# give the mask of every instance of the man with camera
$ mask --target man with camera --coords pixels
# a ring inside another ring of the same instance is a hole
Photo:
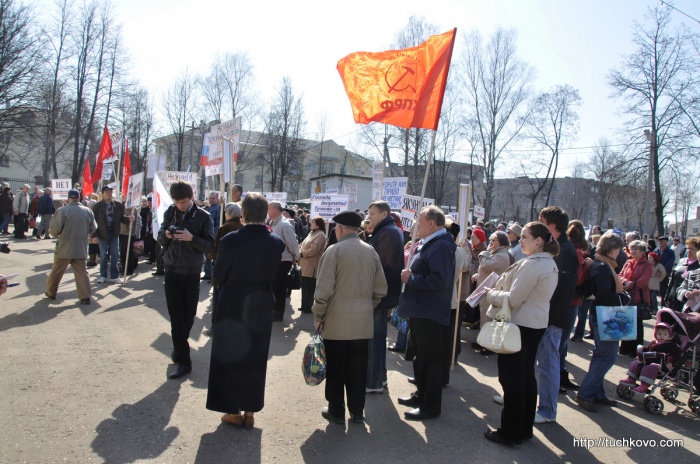
[[[170,187],[170,194],[174,203],[166,210],[161,228],[158,234],[158,242],[161,246],[165,273],[164,283],[167,305],[171,323],[171,333],[174,349],[171,356],[173,362],[179,366],[167,375],[169,379],[176,379],[188,374],[192,369],[188,339],[195,317],[199,300],[200,276],[204,255],[212,251],[214,244],[213,222],[208,212],[198,207],[193,200],[193,190],[190,184],[179,180]]]

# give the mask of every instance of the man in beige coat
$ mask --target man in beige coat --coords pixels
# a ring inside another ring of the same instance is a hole
[[[373,335],[373,310],[387,293],[387,284],[379,257],[373,248],[359,239],[357,235],[363,217],[353,211],[344,211],[335,216],[337,243],[330,247],[321,257],[313,307],[314,327],[323,329],[327,361],[327,370],[325,394],[329,406],[322,410],[322,416],[331,422],[345,424],[344,389],[347,396],[348,409],[352,423],[362,423],[365,400],[365,387],[368,357],[368,341]]]
[[[88,249],[88,237],[96,231],[97,226],[92,210],[80,204],[80,192],[74,189],[69,191],[68,196],[69,203],[56,211],[51,221],[49,231],[52,236],[58,237],[52,270],[47,279],[45,296],[50,299],[55,299],[61,279],[68,265],[72,266],[79,298],[82,304],[90,304],[91,289],[86,264]]]

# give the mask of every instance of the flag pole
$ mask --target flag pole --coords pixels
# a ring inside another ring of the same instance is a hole
[[[420,210],[422,210],[430,167],[432,164],[432,158],[434,154],[435,138],[436,140],[437,130],[433,130],[433,135],[431,143],[431,147],[428,159],[426,163],[425,173],[421,193],[420,201],[418,205],[418,214],[420,214]],[[406,269],[410,269],[410,265],[414,254],[415,247],[412,247],[415,243],[417,231],[417,227],[412,227],[412,232],[411,241],[412,245],[410,250],[408,259]],[[405,282],[402,287],[402,294],[405,289]],[[418,217],[414,220],[417,221]]]

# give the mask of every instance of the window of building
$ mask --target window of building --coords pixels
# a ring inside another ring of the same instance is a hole
[[[5,155],[0,157],[0,167],[9,168],[10,166],[9,160],[9,156]]]
[[[256,175],[255,178],[255,188],[260,189],[262,189],[263,177],[262,175]]]

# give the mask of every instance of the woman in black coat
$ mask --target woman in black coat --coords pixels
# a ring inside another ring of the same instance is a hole
[[[222,421],[241,427],[251,428],[254,424],[253,414],[263,409],[267,363],[273,318],[274,298],[272,287],[285,245],[281,239],[270,232],[264,224],[268,207],[266,199],[260,194],[249,193],[243,200],[242,207],[245,226],[240,230],[227,234],[220,242],[214,272],[219,289],[218,301],[212,322],[216,328],[213,335],[207,402],[207,409],[223,412]]]

